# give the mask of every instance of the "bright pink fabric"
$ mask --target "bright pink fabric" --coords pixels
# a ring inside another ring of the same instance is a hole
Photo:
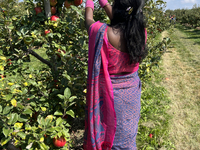
[[[87,0],[85,6],[85,8],[89,7],[92,8],[93,12],[94,10],[94,2],[91,0]]]
[[[110,77],[108,70],[108,54],[107,49],[103,45],[103,36],[100,40],[102,43],[99,50],[99,45],[100,45],[98,37],[99,32],[98,32],[103,23],[97,22],[90,27],[89,36],[89,49],[88,72],[87,96],[86,108],[87,114],[85,126],[86,136],[84,140],[84,150],[102,150],[106,149],[110,150],[112,146],[114,139],[116,128],[116,116],[114,108],[114,98],[112,85]],[[96,56],[96,52],[100,50],[101,62],[95,62],[94,61]],[[101,67],[93,69],[93,65],[98,66],[99,63],[101,63]],[[98,70],[100,74],[98,76]]]
[[[99,3],[102,8],[109,2],[106,0],[99,0]]]
[[[130,58],[128,53],[122,52],[113,47],[108,40],[107,35],[107,29],[106,29],[104,37],[104,48],[106,48],[109,54],[108,58],[109,60],[108,64],[108,68],[109,74],[127,73],[131,73],[136,72],[139,68],[139,63],[133,64],[129,64],[129,62]]]

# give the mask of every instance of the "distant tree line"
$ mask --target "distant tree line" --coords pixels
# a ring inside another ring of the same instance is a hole
[[[176,21],[182,24],[190,26],[196,28],[196,27],[200,27],[200,6],[197,6],[197,4],[195,4],[192,9],[182,9],[170,10],[166,10],[166,14],[170,17],[171,16],[169,15],[174,16],[176,17]]]

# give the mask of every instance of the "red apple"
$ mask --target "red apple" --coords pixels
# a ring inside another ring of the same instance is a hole
[[[149,137],[152,138],[153,136],[153,134],[149,134]]]
[[[3,80],[4,77],[1,73],[0,75]]]
[[[58,49],[58,51],[60,54],[62,50],[63,53],[67,53],[63,50]],[[60,59],[60,55],[58,54],[57,55]]]
[[[57,21],[58,18],[59,20],[59,17],[55,15],[51,16],[51,21]]]
[[[27,98],[27,100],[30,100],[30,98]]]
[[[51,7],[51,13],[53,16],[56,12],[56,7]]]
[[[69,6],[73,4],[70,2],[67,1],[69,0],[66,0],[64,4],[65,7],[67,8],[71,7]]]
[[[42,11],[41,7],[35,7],[34,10],[36,11],[36,15],[42,12]]]
[[[52,31],[49,30],[45,30],[44,34],[45,32],[45,36],[46,35]]]
[[[53,142],[54,146],[59,147],[64,147],[64,146],[66,143],[66,141],[64,137],[63,136],[59,138],[58,137],[54,137]]]
[[[74,5],[77,6],[81,5],[83,1],[84,0],[74,0]]]
[[[57,0],[50,0],[50,5],[52,6],[56,6],[57,2]]]
[[[11,63],[11,59],[8,59],[7,62],[8,66],[9,65],[13,64]]]

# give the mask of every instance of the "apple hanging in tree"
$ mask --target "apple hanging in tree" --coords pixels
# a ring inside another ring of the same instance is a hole
[[[51,7],[51,13],[53,16],[56,12],[56,7],[52,6],[54,7]]]
[[[46,35],[52,31],[49,30],[45,30],[44,34],[45,32],[45,36]]]
[[[65,7],[67,8],[71,7],[69,6],[72,5],[72,3],[67,0],[66,0],[64,4]]]
[[[81,5],[83,1],[84,0],[74,0],[74,5],[77,6]]]
[[[51,17],[51,21],[56,21],[60,18],[58,16],[54,15],[52,16]]]
[[[66,141],[64,137],[62,136],[63,137],[58,138],[60,137],[54,137],[53,142],[54,146],[59,147],[64,147],[64,146],[66,143]]]
[[[42,12],[42,11],[41,7],[35,7],[34,9],[36,13],[36,15]]]

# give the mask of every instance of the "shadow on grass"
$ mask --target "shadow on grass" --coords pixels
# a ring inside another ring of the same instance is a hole
[[[195,44],[194,42],[195,46],[196,44],[200,45],[200,30],[192,28],[193,27],[189,27],[177,24],[175,27],[176,28],[185,33],[189,36],[187,37],[181,37],[179,38],[190,39],[194,40]]]

